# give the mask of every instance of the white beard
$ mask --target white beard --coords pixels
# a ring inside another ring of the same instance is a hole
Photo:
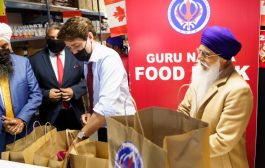
[[[216,80],[219,76],[220,63],[219,58],[214,64],[208,67],[210,69],[205,70],[203,66],[202,66],[200,62],[192,69],[192,81],[191,83],[194,88],[196,95],[196,112],[201,105],[207,92],[210,87]]]

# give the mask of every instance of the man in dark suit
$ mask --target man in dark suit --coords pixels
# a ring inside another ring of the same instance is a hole
[[[78,61],[72,54],[68,48],[65,48],[65,43],[62,41],[57,39],[57,35],[60,30],[62,26],[57,23],[53,23],[47,30],[47,47],[30,57],[30,60],[33,70],[38,81],[44,97],[42,104],[40,108],[40,113],[39,118],[42,123],[47,122],[51,122],[58,130],[71,129],[81,129],[80,117],[83,112],[84,114],[84,105],[82,100],[82,96],[86,94],[86,82],[83,78],[83,62]]]

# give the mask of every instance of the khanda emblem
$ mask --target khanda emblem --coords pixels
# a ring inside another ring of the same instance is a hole
[[[178,32],[184,34],[193,34],[199,31],[205,27],[209,20],[210,16],[210,8],[209,4],[207,0],[172,0],[169,6],[168,13],[168,19],[171,26],[172,27]]]
[[[120,147],[119,147],[115,157],[115,168],[144,168],[143,161],[141,156],[140,153],[136,147],[132,142],[127,141],[123,143],[122,143]]]
[[[202,16],[202,5],[199,3],[192,0],[186,0],[188,1],[184,1],[176,6],[175,10],[175,14],[176,18],[180,24],[181,24],[183,28],[187,30],[191,30],[191,28],[194,28],[197,24],[199,20]]]

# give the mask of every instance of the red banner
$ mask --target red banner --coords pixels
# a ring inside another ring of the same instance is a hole
[[[250,166],[253,167],[254,163],[256,131],[256,108],[258,65],[259,28],[260,16],[260,0],[247,1],[235,0],[210,1],[204,0],[193,0],[189,1],[179,0],[158,0],[154,1],[148,0],[127,0],[126,3],[128,27],[128,37],[130,49],[129,53],[131,90],[139,108],[140,109],[145,107],[154,106],[166,107],[176,109],[179,102],[177,99],[179,90],[184,84],[190,83],[191,75],[191,67],[195,64],[197,56],[196,49],[200,44],[201,32],[208,26],[217,25],[227,27],[230,29],[242,44],[242,48],[240,52],[233,61],[236,69],[250,85],[254,96],[254,108],[247,131],[247,152]],[[192,3],[196,6],[192,11],[184,13],[181,8],[184,8]],[[181,97],[178,98],[181,100],[185,91],[181,91]],[[177,14],[177,18],[172,16]]]

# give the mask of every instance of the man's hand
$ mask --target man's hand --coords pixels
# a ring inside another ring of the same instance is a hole
[[[5,116],[2,116],[3,122],[3,126],[5,129],[5,131],[13,135],[18,134],[22,132],[24,128],[24,123],[21,119],[17,118],[9,118]]]
[[[77,136],[72,143],[73,146],[80,142],[81,141],[83,140],[80,140]]]
[[[52,102],[56,102],[60,100],[62,96],[62,94],[60,90],[58,89],[53,88],[51,89],[50,90],[49,94],[49,98]]]
[[[83,126],[87,124],[87,122],[91,116],[91,114],[89,113],[84,113],[86,114],[82,114],[81,117],[81,122]]]
[[[60,88],[60,90],[62,93],[62,100],[65,101],[69,101],[73,98],[74,94],[73,90],[71,89],[73,88]]]

